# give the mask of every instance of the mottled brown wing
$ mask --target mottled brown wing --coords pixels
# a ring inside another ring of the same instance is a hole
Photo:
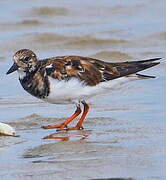
[[[157,62],[152,62],[161,59],[159,58],[151,59],[147,60],[139,61],[126,62],[114,63],[110,63],[95,59],[91,58],[76,56],[62,56],[64,57],[59,57],[51,58],[48,62],[48,58],[47,60],[46,69],[47,75],[59,80],[69,80],[71,77],[75,77],[82,81],[91,86],[93,86],[101,82],[107,81],[132,74],[133,74],[156,65],[159,63]]]
[[[93,86],[97,84],[102,81],[102,74],[99,69],[94,63],[90,62],[90,61],[94,59],[84,57],[76,56],[65,56],[61,57],[57,57],[50,59],[48,63],[46,65],[46,69],[47,75],[51,76],[53,78],[60,80],[68,80],[73,77],[77,78],[81,81],[82,81],[86,84]]]

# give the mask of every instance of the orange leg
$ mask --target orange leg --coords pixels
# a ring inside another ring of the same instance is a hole
[[[81,109],[80,106],[77,106],[77,108],[74,114],[65,120],[63,123],[59,124],[51,125],[43,126],[41,127],[45,129],[49,129],[58,128],[60,130],[67,129],[67,125],[73,120],[81,113]]]
[[[78,130],[83,129],[83,123],[89,111],[90,107],[89,105],[84,102],[86,101],[82,101],[83,106],[84,104],[84,109],[83,113],[76,126],[75,127],[67,128],[67,130]]]

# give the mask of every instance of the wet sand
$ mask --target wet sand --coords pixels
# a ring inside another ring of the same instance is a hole
[[[109,2],[105,0],[101,1],[90,1],[86,0],[82,2],[74,0],[69,2],[65,1],[55,1],[50,3],[42,1],[29,1],[20,3],[20,0],[15,0],[11,7],[11,0],[0,3],[1,7],[0,32],[0,60],[1,68],[0,73],[1,77],[0,100],[0,122],[8,123],[14,127],[19,137],[0,137],[0,179],[5,180],[17,180],[22,179],[29,180],[62,179],[71,180],[86,179],[135,180],[162,180],[166,179],[165,171],[166,157],[166,124],[165,117],[166,97],[165,93],[166,75],[165,51],[166,47],[166,26],[165,22],[166,4],[163,0],[156,1],[152,0],[142,1]],[[16,73],[6,76],[5,74],[12,62],[12,56],[14,52],[21,48],[29,48],[35,51],[40,58],[63,55],[75,55],[88,56],[114,62],[120,61],[144,59],[148,58],[159,57],[163,58],[161,65],[145,71],[144,73],[157,76],[157,79],[147,79],[130,82],[117,90],[104,95],[97,96],[89,101],[91,105],[91,110],[85,122],[85,129],[80,131],[56,132],[56,130],[45,130],[40,127],[43,125],[59,123],[75,111],[74,105],[57,105],[47,104],[30,96],[23,90],[18,81],[18,77]],[[56,139],[45,139],[49,134],[53,134]]]

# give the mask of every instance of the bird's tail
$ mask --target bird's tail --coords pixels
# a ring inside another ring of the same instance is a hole
[[[147,75],[138,73],[135,74],[141,79],[156,78],[156,76]]]
[[[152,59],[136,61],[119,62],[117,63],[109,63],[110,67],[111,67],[111,71],[109,73],[108,70],[106,75],[107,80],[115,79],[123,76],[127,76],[130,75],[135,74],[141,78],[154,78],[154,76],[143,75],[139,73],[137,72],[139,72],[152,67],[157,65],[161,62],[158,61],[162,58],[154,58]]]
[[[133,61],[129,63],[133,64],[138,65],[139,69],[140,68],[146,69],[154,66],[160,64],[159,60],[162,58],[154,58],[152,59],[137,61]],[[157,61],[159,62],[156,62]]]
[[[157,65],[161,63],[158,61],[162,58],[155,58],[146,60],[136,61],[132,62],[138,64],[139,68],[141,68],[142,69],[143,67],[143,70]],[[144,79],[149,78],[155,78],[155,76],[151,76],[138,73],[135,74],[140,78]],[[140,69],[139,71],[141,71]],[[157,61],[159,62],[156,62]]]

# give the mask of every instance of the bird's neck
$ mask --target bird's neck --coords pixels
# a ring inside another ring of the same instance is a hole
[[[50,92],[50,88],[49,81],[44,68],[42,69],[37,68],[32,71],[18,71],[19,75],[19,79],[22,86],[27,92],[36,97],[42,99],[48,96]]]

